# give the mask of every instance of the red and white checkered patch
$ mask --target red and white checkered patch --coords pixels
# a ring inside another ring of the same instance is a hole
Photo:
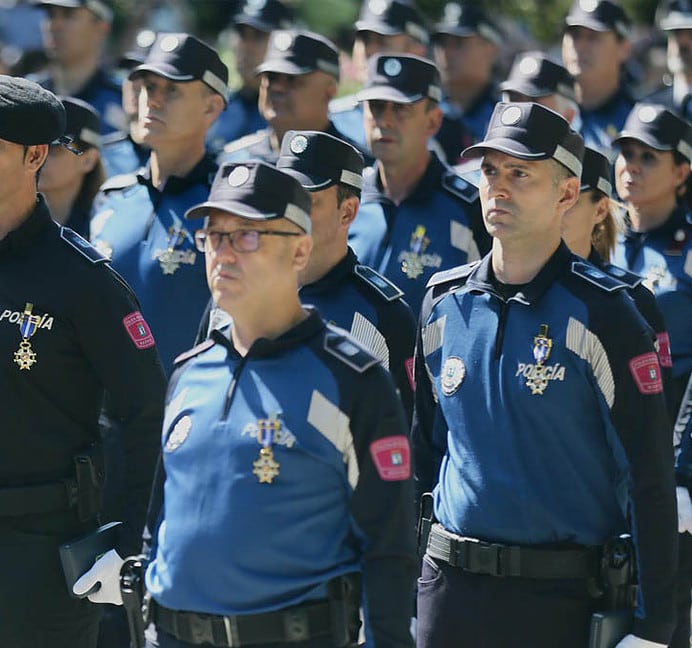
[[[663,383],[658,358],[655,352],[650,352],[638,356],[630,360],[629,367],[635,382],[640,392],[645,395],[662,393],[663,389]]]
[[[154,338],[147,323],[139,311],[136,311],[126,316],[123,320],[123,324],[130,338],[138,349],[146,349],[154,346],[155,342]]]
[[[370,446],[370,452],[379,475],[383,481],[400,481],[408,479],[411,474],[411,456],[409,443],[407,437],[402,435],[383,438],[373,442]]]
[[[661,367],[670,368],[672,367],[672,359],[670,347],[670,342],[668,332],[656,334],[656,343],[659,360]]]

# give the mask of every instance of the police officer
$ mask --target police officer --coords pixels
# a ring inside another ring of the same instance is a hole
[[[270,33],[277,29],[289,29],[293,22],[293,11],[279,0],[268,0],[260,2],[256,0],[244,0],[232,18],[231,46],[234,53],[236,72],[240,79],[241,84],[240,88],[231,93],[225,110],[214,123],[207,134],[207,145],[212,152],[218,154],[225,144],[236,140],[266,127],[266,122],[259,112],[258,104],[260,79],[255,72],[256,67],[261,64],[266,54]]]
[[[370,58],[368,80],[357,96],[364,104],[365,125],[370,147],[377,159],[376,164],[365,171],[363,197],[359,213],[350,230],[349,240],[360,261],[376,270],[401,288],[415,315],[419,312],[426,282],[435,271],[479,258],[480,252],[488,250],[487,235],[482,226],[476,188],[459,177],[428,149],[428,141],[438,130],[442,117],[439,103],[442,93],[437,69],[431,61],[414,56],[396,55],[378,55]]]
[[[352,58],[357,81],[362,84],[367,79],[367,60],[375,54],[388,53],[411,54],[419,56],[426,56],[429,42],[428,28],[424,17],[415,5],[407,0],[365,0],[362,4],[359,17],[355,24],[356,31],[352,52]],[[337,129],[354,141],[362,148],[367,148],[367,143],[363,123],[363,109],[354,93],[332,100],[329,107],[331,118]]]
[[[208,200],[188,211],[189,218],[207,217],[206,227],[196,233],[197,245],[205,251],[209,284],[214,301],[231,316],[233,322],[178,358],[169,388],[163,434],[164,498],[145,576],[152,599],[148,646],[156,629],[161,648],[197,645],[317,648],[351,645],[351,624],[361,589],[355,577],[361,575],[365,622],[372,646],[414,646],[408,630],[414,573],[412,487],[406,422],[390,376],[377,360],[344,331],[325,324],[317,311],[304,308],[298,299],[298,273],[305,270],[311,246],[310,198],[295,179],[262,162],[224,164],[217,174]]]
[[[103,66],[102,57],[111,29],[113,18],[112,8],[108,0],[31,0],[33,4],[43,7],[47,11],[44,35],[45,46],[51,62],[47,72],[38,74],[32,77],[38,83],[57,94],[77,97],[92,105],[100,115],[103,134],[123,129],[125,125],[125,117],[122,109],[121,84],[117,77]]]
[[[302,30],[277,30],[272,33],[266,56],[256,71],[260,78],[259,110],[269,127],[228,144],[218,158],[222,162],[256,159],[275,164],[278,157],[283,135],[289,130],[318,130],[353,143],[334,126],[329,117],[328,110],[329,102],[336,94],[339,77],[339,56],[337,48],[331,41],[316,33]]]
[[[194,336],[208,297],[204,274],[203,259],[194,246],[193,233],[202,224],[187,221],[182,217],[187,208],[206,197],[216,168],[214,158],[205,152],[205,133],[224,107],[228,71],[215,50],[193,36],[181,33],[159,34],[144,63],[131,71],[130,78],[140,78],[142,86],[139,97],[139,122],[151,153],[147,166],[138,173],[114,177],[105,183],[95,205],[91,226],[91,238],[95,245],[112,259],[113,266],[125,277],[141,300],[144,312],[151,325],[165,369],[169,371],[176,355],[187,348]],[[180,307],[180,295],[185,295],[185,309]]]
[[[606,154],[610,159],[614,158],[611,146],[612,139],[622,127],[627,116],[635,102],[624,78],[623,69],[631,51],[629,36],[631,24],[628,16],[620,5],[610,0],[575,0],[565,19],[562,40],[562,59],[566,68],[576,79],[576,92],[582,122],[580,131],[587,145]]]
[[[498,103],[484,140],[464,153],[483,156],[480,191],[484,221],[493,239],[492,252],[480,261],[433,276],[422,311],[416,357],[416,406],[412,436],[420,490],[434,489],[434,517],[418,587],[418,647],[477,646],[582,647],[588,643],[590,614],[600,605],[589,583],[595,578],[600,547],[611,537],[632,532],[639,587],[632,631],[617,648],[666,646],[673,630],[673,582],[676,560],[675,506],[672,455],[661,375],[651,330],[637,312],[623,285],[571,253],[560,239],[563,212],[575,205],[579,194],[583,142],[560,115],[534,103]]]
[[[54,223],[42,195],[36,193],[37,174],[46,159],[49,145],[62,136],[65,126],[64,107],[54,95],[29,80],[0,76],[0,133],[4,182],[0,191],[0,315],[1,381],[0,399],[5,425],[0,452],[0,571],[4,576],[0,592],[0,644],[17,648],[40,646],[94,648],[98,629],[98,609],[86,599],[71,598],[59,560],[58,546],[93,530],[100,521],[123,520],[128,522],[113,554],[126,555],[137,550],[157,447],[165,384],[153,337],[133,293],[97,251],[71,230]],[[99,415],[105,403],[101,423],[117,433],[127,467],[124,499],[99,507],[103,483],[103,459],[99,439]]]

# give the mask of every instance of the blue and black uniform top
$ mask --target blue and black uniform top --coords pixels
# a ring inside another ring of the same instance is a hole
[[[114,132],[105,136],[102,141],[101,157],[104,167],[107,179],[119,175],[135,173],[146,164],[150,154],[150,149],[145,146],[135,143],[128,134],[121,132]]]
[[[326,597],[326,583],[335,576],[362,572],[365,619],[375,646],[413,646],[409,631],[415,563],[413,535],[413,493],[407,424],[391,378],[377,360],[342,330],[327,326],[315,310],[305,320],[274,340],[260,338],[243,357],[234,348],[227,329],[212,332],[210,339],[178,359],[167,396],[162,441],[164,476],[163,501],[146,577],[147,589],[160,605],[173,609],[220,615],[243,615],[267,612]],[[276,466],[264,474],[259,457],[268,449]]]
[[[259,112],[258,103],[258,90],[245,90],[241,89],[230,94],[226,108],[208,130],[206,140],[208,150],[215,155],[221,153],[226,145],[239,139],[257,132],[267,127],[266,122]]]
[[[653,641],[668,643],[674,626],[672,593],[676,567],[676,523],[672,447],[660,368],[652,331],[637,311],[623,284],[572,253],[562,243],[532,282],[514,288],[501,285],[493,275],[490,255],[475,263],[432,277],[421,315],[415,362],[416,383],[413,440],[419,493],[434,490],[434,515],[448,531],[463,536],[515,545],[600,545],[614,535],[631,532],[635,543],[640,584],[633,633]]]

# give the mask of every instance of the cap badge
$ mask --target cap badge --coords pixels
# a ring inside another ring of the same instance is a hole
[[[539,70],[539,62],[535,57],[531,56],[525,56],[521,61],[519,65],[519,71],[526,76],[533,75]]]
[[[449,23],[456,23],[461,16],[462,12],[460,5],[453,3],[448,3],[444,9],[444,22]]]
[[[177,37],[172,35],[168,35],[163,38],[160,43],[160,49],[166,52],[172,52],[176,50],[180,45],[180,41]]]
[[[446,396],[450,396],[455,393],[464,380],[466,372],[465,364],[461,358],[454,356],[450,356],[445,361],[442,367],[440,378],[442,392]]]
[[[250,176],[250,171],[247,167],[243,166],[238,166],[232,170],[227,179],[228,183],[231,187],[237,187],[241,186],[247,182]]]
[[[552,349],[553,341],[547,336],[548,330],[548,325],[540,324],[539,333],[534,338],[533,355],[535,363],[526,380],[526,384],[531,390],[531,395],[542,395],[549,383],[549,378],[546,374],[546,367],[544,363],[548,360]]]
[[[598,5],[598,0],[580,0],[579,5],[583,11],[591,13],[595,11]]]
[[[401,63],[398,59],[394,58],[387,58],[384,62],[383,66],[383,70],[386,75],[390,77],[395,77],[399,75],[402,71],[402,67]]]
[[[369,0],[368,7],[371,13],[378,16],[382,15],[386,11],[387,5],[386,0]]]
[[[522,116],[521,109],[517,106],[510,106],[505,109],[501,116],[501,123],[506,126],[511,126],[517,124],[521,120]]]
[[[245,10],[247,12],[251,12],[255,14],[259,13],[264,7],[266,4],[266,0],[247,0]]]
[[[302,135],[295,135],[291,141],[289,147],[291,152],[297,155],[301,154],[307,149],[308,145],[308,140],[306,136]]]
[[[276,34],[274,38],[274,46],[277,50],[285,52],[291,48],[293,42],[293,38],[291,34],[285,31]]]
[[[136,37],[136,45],[142,48],[147,48],[152,45],[156,38],[156,33],[152,30],[146,29],[139,32]]]
[[[637,116],[641,123],[652,123],[656,119],[657,115],[656,109],[652,106],[644,106],[638,111]]]

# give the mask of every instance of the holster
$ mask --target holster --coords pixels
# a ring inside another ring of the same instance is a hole
[[[360,627],[360,618],[359,614],[361,595],[361,580],[359,574],[354,573],[345,575],[332,579],[327,585],[329,605],[334,644],[336,646],[347,646],[356,643]]]
[[[103,450],[101,444],[94,444],[86,450],[77,454],[73,458],[77,488],[77,512],[80,521],[86,521],[97,518],[102,508],[103,488],[105,477]]]
[[[429,534],[432,526],[435,521],[433,509],[434,505],[433,495],[430,491],[422,494],[419,506],[419,516],[417,528],[417,551],[420,558],[425,554],[427,547]]]
[[[604,592],[603,600],[605,610],[631,609],[635,604],[637,585],[636,563],[633,543],[629,533],[608,539],[603,546],[600,569],[601,585]]]
[[[144,648],[145,644],[144,634],[147,621],[148,612],[146,602],[144,579],[145,565],[140,556],[133,556],[126,559],[121,567],[120,576],[120,587],[123,604],[126,613],[131,641],[132,648]]]

